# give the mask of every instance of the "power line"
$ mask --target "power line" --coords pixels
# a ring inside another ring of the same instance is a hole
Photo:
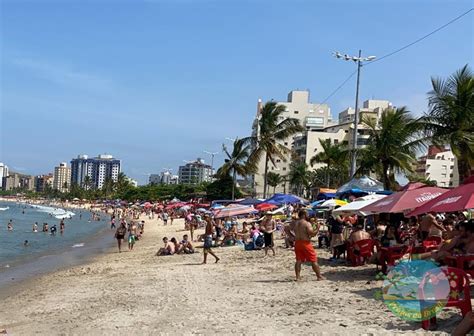
[[[448,26],[456,21],[460,19],[474,10],[474,8],[472,8],[458,16],[450,21],[431,32],[424,36],[392,52],[374,60],[369,62],[367,62],[363,65],[366,65],[374,63],[380,61],[397,53],[404,50],[417,43],[427,38],[432,35]]]
[[[355,74],[358,71],[356,70],[350,74],[341,84],[326,97],[320,105],[324,104],[328,100],[344,86]]]

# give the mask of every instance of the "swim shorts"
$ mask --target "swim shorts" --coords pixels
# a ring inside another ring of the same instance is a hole
[[[271,233],[267,233],[265,232],[263,233],[264,237],[264,241],[265,247],[273,247],[273,234]]]
[[[128,243],[130,244],[134,244],[136,239],[135,240],[135,236],[133,235],[129,235],[128,239]]]
[[[316,252],[313,247],[311,242],[310,241],[302,240],[296,240],[295,243],[295,250],[296,260],[302,262],[317,262],[317,257]]]
[[[211,235],[207,235],[204,240],[204,249],[207,250],[212,248],[212,246],[213,242],[212,237]]]

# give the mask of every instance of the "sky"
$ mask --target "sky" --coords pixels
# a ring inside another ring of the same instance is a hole
[[[333,50],[354,55],[361,49],[363,54],[381,57],[421,37],[473,7],[473,1],[405,0],[312,1],[294,0],[95,0],[68,0],[46,1],[0,0],[0,160],[19,172],[34,174],[50,173],[61,162],[68,162],[79,154],[95,155],[106,153],[121,159],[124,173],[144,184],[148,175],[171,167],[175,173],[183,161],[201,157],[210,163],[210,156],[203,151],[219,152],[213,166],[223,163],[222,144],[232,145],[226,138],[249,136],[258,99],[285,101],[289,90],[309,88],[312,102],[321,102],[355,70],[355,64],[332,57]],[[427,110],[426,99],[431,77],[446,77],[467,63],[473,64],[474,17],[472,13],[426,39],[397,54],[361,68],[360,102],[370,98],[390,100],[396,106],[405,106],[418,116]],[[355,104],[355,76],[327,101],[335,119],[340,111]]]

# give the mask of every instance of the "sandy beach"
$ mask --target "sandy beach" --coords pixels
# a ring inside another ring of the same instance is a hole
[[[277,240],[276,257],[264,257],[264,251],[245,251],[240,247],[229,247],[214,249],[221,259],[217,265],[211,256],[207,265],[202,265],[202,249],[195,255],[155,256],[163,236],[182,238],[183,220],[175,220],[173,226],[163,226],[161,221],[146,219],[145,236],[136,244],[134,252],[119,253],[115,250],[97,257],[88,264],[60,271],[31,280],[6,293],[0,307],[0,331],[4,329],[11,335],[159,335],[223,334],[270,335],[308,334],[317,335],[350,334],[355,335],[426,334],[419,323],[403,321],[392,314],[381,301],[374,298],[374,294],[381,286],[381,281],[375,281],[375,265],[354,268],[329,265],[327,252],[318,250],[323,273],[328,279],[319,283],[308,265],[302,268],[303,282],[294,282],[294,253],[283,248],[281,240]],[[460,314],[448,311],[438,314],[439,330],[433,334],[448,334],[460,319]]]

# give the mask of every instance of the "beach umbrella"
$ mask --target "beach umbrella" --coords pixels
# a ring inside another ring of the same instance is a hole
[[[253,206],[239,205],[232,204],[222,209],[219,209],[214,212],[215,218],[220,218],[236,216],[241,215],[246,215],[252,213],[256,211],[254,207]]]
[[[371,204],[361,209],[362,212],[370,214],[385,213],[401,213],[410,211],[415,209],[427,202],[447,192],[447,189],[435,187],[422,187],[415,189],[407,190],[394,193]]]
[[[282,194],[279,193],[275,194],[270,198],[264,201],[266,203],[274,204],[278,205],[285,204],[304,204],[308,202],[304,199],[300,197],[290,194]]]
[[[198,212],[207,212],[208,210],[203,208],[199,208],[195,210]]]
[[[429,212],[431,211],[439,213],[444,212],[451,212],[460,211],[468,209],[474,208],[474,177],[472,177],[467,181],[468,183],[460,186],[456,188],[450,190],[446,192],[434,199],[428,202],[417,208],[408,215],[410,216],[414,216]]]
[[[311,203],[310,204],[311,208],[315,207],[319,205],[324,202],[325,202],[325,199],[321,200],[318,200]]]
[[[180,200],[175,197],[176,198],[174,198],[168,203],[177,203],[182,202]]]
[[[319,204],[317,207],[326,207],[333,208],[339,205],[340,206],[346,205],[348,202],[342,200],[336,199],[329,199]]]
[[[261,203],[254,206],[255,208],[256,209],[260,211],[265,211],[272,210],[276,208],[277,208],[277,206],[273,204],[267,203]]]
[[[190,207],[192,206],[186,205],[181,207],[180,206],[179,211],[186,211],[192,208]]]
[[[212,206],[211,207],[212,210],[214,210],[226,208],[222,205],[217,203]]]
[[[376,195],[369,195],[361,197],[356,199],[352,202],[333,210],[332,213],[336,215],[350,215],[355,214],[365,216],[369,214],[361,211],[361,209],[368,205],[373,203],[382,198],[388,197],[385,195],[374,194]]]
[[[254,205],[262,203],[262,201],[258,199],[252,198],[246,198],[242,200],[237,202],[238,204],[245,205]]]

